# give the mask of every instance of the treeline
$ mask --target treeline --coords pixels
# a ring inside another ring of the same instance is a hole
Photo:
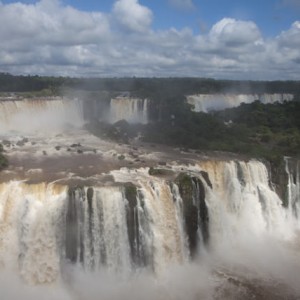
[[[299,93],[299,87],[300,81],[247,81],[225,80],[220,80],[205,78],[107,78],[75,78],[67,77],[31,76],[16,76],[6,73],[0,73],[0,92],[31,92],[48,91],[55,95],[59,95],[70,89],[90,91],[129,92],[134,96],[138,96],[144,98],[160,99],[162,96],[165,97],[201,93],[290,93],[295,94]]]

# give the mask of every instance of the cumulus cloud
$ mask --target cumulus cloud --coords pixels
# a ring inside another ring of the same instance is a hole
[[[213,26],[209,33],[209,37],[214,40],[229,46],[239,46],[251,43],[254,43],[260,39],[261,35],[258,28],[257,28],[256,24],[250,21],[241,21],[230,18],[224,18]]]
[[[37,45],[45,44],[50,45],[71,45],[96,43],[99,39],[104,40],[109,37],[110,33],[109,24],[106,16],[100,13],[87,13],[79,11],[69,6],[63,7],[58,0],[43,0],[34,5],[28,5],[17,2],[9,5],[3,5],[0,8],[0,36],[2,41],[6,41],[6,46],[12,48],[15,46],[17,50],[28,47],[28,41]]]
[[[152,21],[152,14],[151,10],[144,6],[140,5],[137,0],[119,0],[114,4],[113,11],[113,16],[116,20],[118,22],[126,29],[132,31],[143,32],[148,29]]]
[[[178,9],[190,10],[194,8],[195,8],[195,6],[192,0],[168,0],[169,4]]]
[[[283,32],[279,35],[278,40],[279,44],[283,47],[293,48],[296,49],[296,46],[299,50],[300,48],[300,21],[295,21],[297,22],[294,22],[289,30]]]
[[[195,34],[190,28],[159,30],[152,29],[153,12],[148,8],[140,4],[138,0],[116,0],[110,13],[96,12],[84,12],[69,6],[63,5],[59,0],[42,0],[34,4],[24,4],[20,3],[6,4],[0,3],[0,72],[25,73],[47,75],[96,76],[193,76],[227,78],[262,79],[299,79],[300,69],[299,45],[300,37],[300,21],[293,23],[289,29],[280,33],[276,37],[265,39],[255,22],[225,18],[214,24],[206,34]]]

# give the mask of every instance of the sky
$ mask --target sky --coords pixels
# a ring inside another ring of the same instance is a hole
[[[300,0],[98,0],[44,0],[36,1],[30,0],[22,1],[0,0],[0,72],[7,72],[13,74],[21,74],[84,77],[207,77],[219,79],[282,80],[300,80]]]

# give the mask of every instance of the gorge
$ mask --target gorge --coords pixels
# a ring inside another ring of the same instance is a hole
[[[282,160],[281,180],[275,182],[272,170],[266,162],[231,153],[205,152],[151,144],[135,139],[126,144],[97,138],[85,129],[84,124],[97,111],[95,102],[64,98],[49,99],[0,100],[0,137],[9,165],[0,175],[0,286],[6,299],[37,299],[43,295],[44,299],[203,299],[299,299],[300,250],[299,246],[300,182],[300,164],[297,159],[286,157]],[[151,120],[148,114],[150,100],[122,97],[110,101],[104,113],[112,123],[123,120],[145,124]],[[7,282],[14,282],[15,289]]]

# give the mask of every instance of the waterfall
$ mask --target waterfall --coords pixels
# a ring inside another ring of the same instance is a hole
[[[223,110],[223,109],[236,107],[243,103],[248,104],[258,100],[264,104],[271,104],[276,102],[291,101],[293,100],[293,94],[200,94],[198,95],[193,95],[187,96],[187,102],[192,105],[195,112],[204,112],[206,113],[215,110]]]
[[[169,266],[183,264],[207,252],[223,248],[219,245],[231,245],[233,250],[240,241],[246,239],[272,237],[279,240],[289,240],[294,236],[296,229],[295,222],[289,222],[290,218],[297,219],[299,210],[299,163],[296,169],[297,173],[292,173],[288,164],[286,169],[289,175],[289,203],[294,213],[290,215],[272,188],[266,166],[261,162],[253,160],[248,162],[240,161],[203,161],[193,165],[172,165],[169,170],[173,172],[173,177],[167,179],[149,175],[148,168],[134,170],[125,168],[109,172],[114,179],[115,183],[91,186],[70,186],[57,183],[27,183],[20,180],[0,183],[0,267],[20,274],[25,281],[36,284],[53,282],[59,280],[66,265],[74,265],[88,272],[103,270],[116,274],[129,274],[139,269],[144,269],[159,274]]]
[[[288,209],[290,216],[294,216],[297,220],[300,215],[300,162],[295,160],[288,157],[285,157],[285,169],[288,176],[287,191]]]
[[[234,243],[239,238],[260,237],[266,235],[285,240],[293,236],[295,228],[291,227],[288,218],[286,210],[283,207],[281,200],[270,185],[268,173],[266,166],[262,163],[258,161],[251,161],[247,163],[240,161],[233,161],[229,162],[220,162],[215,166],[211,173],[210,180],[211,179],[216,190],[210,190],[206,198],[208,204],[210,216],[210,231],[211,237],[216,244],[223,239],[230,243]]]
[[[27,133],[38,132],[42,130],[46,131],[57,130],[61,129],[63,126],[68,125],[78,126],[82,125],[83,121],[82,102],[76,99],[72,100],[66,98],[54,97],[53,98],[39,99],[35,98],[31,99],[13,100],[0,100],[0,134],[6,134],[10,131],[18,131]]]
[[[146,99],[131,98],[123,97],[112,98],[110,104],[110,122],[113,123],[124,119],[130,123],[139,123],[146,124],[148,121],[148,100]]]
[[[74,263],[81,263],[86,270],[95,270],[99,269],[101,265],[105,265],[109,270],[118,271],[130,270],[129,255],[129,245],[126,228],[126,221],[125,200],[122,191],[117,187],[99,187],[90,188],[75,188],[69,190],[68,202],[66,216],[66,254],[65,252],[66,259]]]
[[[71,125],[78,127],[83,125],[85,121],[98,120],[108,121],[114,123],[123,119],[131,123],[139,123],[146,124],[148,121],[148,100],[135,98],[119,97],[111,99],[108,108],[106,102],[100,99],[96,101],[86,101],[75,99],[70,99],[62,97],[50,97],[46,98],[18,99],[10,99],[0,100],[0,134],[6,134],[10,131],[17,131],[26,133],[30,133],[42,131],[60,130]]]
[[[13,181],[8,183],[1,183],[0,188],[0,266],[6,269],[19,272],[24,279],[31,283],[47,283],[56,280],[60,273],[60,246],[62,242],[60,233],[63,222],[62,212],[66,195],[66,187],[42,183],[29,185],[22,182]]]

